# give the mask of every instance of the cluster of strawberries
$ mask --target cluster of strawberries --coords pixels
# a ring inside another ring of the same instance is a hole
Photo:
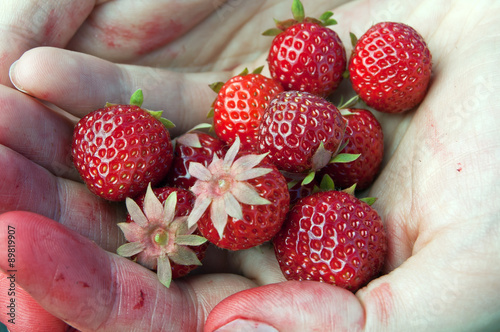
[[[277,27],[263,33],[274,36],[268,57],[270,78],[261,74],[260,68],[250,74],[247,70],[227,81],[210,86],[218,93],[211,110],[214,133],[205,133],[203,124],[177,138],[174,147],[167,129],[169,125],[159,113],[141,109],[142,95],[140,90],[133,95],[129,105],[108,105],[87,115],[76,125],[72,150],[75,164],[88,188],[97,195],[112,201],[125,201],[129,213],[128,220],[118,224],[128,241],[117,252],[157,272],[161,282],[168,286],[173,278],[183,276],[200,264],[209,242],[228,250],[242,250],[272,241],[281,270],[287,279],[323,281],[355,291],[379,274],[385,261],[387,242],[381,218],[370,205],[374,200],[357,198],[354,191],[369,187],[379,171],[383,155],[383,134],[381,126],[370,110],[351,107],[356,101],[337,107],[327,99],[348,75],[358,97],[376,111],[398,113],[414,108],[425,96],[431,73],[431,55],[422,37],[412,28],[402,23],[386,22],[375,24],[358,40],[353,40],[354,48],[348,62],[344,46],[337,33],[326,26],[336,23],[329,11],[317,19],[305,17],[301,1],[294,0],[292,7],[293,19],[277,22]]]

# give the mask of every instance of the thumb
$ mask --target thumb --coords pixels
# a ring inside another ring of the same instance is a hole
[[[323,283],[311,281],[287,281],[246,290],[233,295],[220,302],[212,311],[206,323],[205,331],[288,331],[292,332],[307,331],[358,331],[362,329],[365,320],[363,307],[354,294],[344,289]]]

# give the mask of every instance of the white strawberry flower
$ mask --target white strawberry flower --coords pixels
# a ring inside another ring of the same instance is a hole
[[[191,190],[196,196],[196,200],[192,211],[188,218],[188,227],[193,227],[209,207],[210,217],[221,239],[229,217],[230,216],[237,219],[243,219],[243,214],[241,204],[254,205],[264,205],[272,203],[260,196],[253,186],[248,183],[248,180],[257,178],[267,174],[273,170],[270,168],[256,167],[268,154],[249,154],[236,159],[240,146],[240,139],[237,137],[235,141],[228,151],[223,160],[215,156],[209,166],[206,167],[199,163],[191,162],[189,168],[189,173],[194,177],[198,179]]]
[[[205,238],[192,234],[197,227],[187,227],[187,216],[175,217],[177,201],[177,195],[175,191],[168,196],[163,205],[156,196],[149,184],[144,201],[144,212],[133,199],[126,198],[126,206],[133,222],[117,223],[128,242],[118,248],[117,252],[120,256],[127,257],[137,255],[137,262],[150,269],[157,269],[158,279],[168,288],[172,278],[172,272],[170,260],[181,265],[202,265],[194,252],[186,246],[198,246],[206,242]]]

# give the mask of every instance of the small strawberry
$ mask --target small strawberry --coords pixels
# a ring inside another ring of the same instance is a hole
[[[168,130],[161,121],[166,119],[159,120],[161,112],[150,112],[140,107],[142,103],[142,93],[139,89],[132,97],[130,105],[117,105],[109,104],[104,108],[93,111],[81,119],[77,124],[74,130],[72,146],[72,153],[73,161],[80,175],[90,190],[97,195],[111,201],[123,201],[127,197],[137,196],[145,190],[150,182],[155,184],[162,180],[168,171],[173,157],[173,149]]]
[[[302,199],[291,209],[289,216],[282,229],[273,240],[276,256],[284,276],[289,280],[309,280],[320,281],[336,285],[345,288],[354,292],[374,278],[381,272],[387,251],[387,240],[380,216],[371,206],[348,193],[330,190],[313,194]]]
[[[338,187],[344,189],[356,184],[356,189],[361,190],[366,189],[373,181],[375,177],[379,172],[384,153],[383,134],[382,128],[380,124],[373,114],[369,110],[352,108],[341,111],[347,123],[344,136],[345,146],[339,153],[352,154],[360,154],[356,160],[348,162],[331,162],[320,170],[319,175],[328,174],[333,180]]]
[[[327,164],[339,148],[343,139],[346,123],[338,109],[326,100],[320,97],[306,92],[287,91],[277,95],[271,102],[263,117],[259,130],[259,152],[264,153],[269,153],[269,157],[278,168],[283,171],[299,173],[319,170]]]
[[[273,79],[263,76],[260,72],[262,68],[259,68],[249,75],[247,70],[224,83],[213,84],[212,87],[218,94],[213,106],[213,112],[214,130],[217,136],[227,144],[230,145],[234,142],[236,135],[241,139],[241,149],[252,149],[256,143],[257,130],[261,120],[262,116],[270,101],[276,94],[283,91],[281,84]]]
[[[342,80],[346,65],[346,53],[342,42],[337,33],[326,26],[336,24],[335,20],[331,19],[333,13],[329,12],[324,13],[319,20],[304,16],[304,10],[300,1],[294,0],[292,6],[292,13],[295,18],[277,23],[277,28],[267,30],[263,35],[274,36],[267,60],[271,76],[280,82],[286,90],[294,90],[303,91],[325,97],[332,93],[338,86]]]
[[[285,178],[271,163],[266,160],[266,155],[244,154],[239,156],[240,141],[238,136],[222,160],[216,157],[208,167],[192,162],[189,168],[190,174],[198,179],[191,190],[196,196],[195,206],[188,220],[190,226],[197,223],[200,231],[209,241],[222,248],[233,250],[246,249],[263,243],[271,239],[280,229],[289,209],[289,195]]]
[[[389,113],[397,113],[406,111],[415,107],[422,101],[427,91],[431,75],[432,59],[431,54],[422,36],[411,27],[402,23],[388,22],[382,22],[376,24],[357,40],[348,67],[350,79],[354,90],[367,105],[379,111]]]
[[[167,177],[168,185],[188,189],[192,187],[196,181],[196,178],[192,177],[188,170],[190,162],[197,162],[207,167],[215,155],[221,158],[225,155],[226,149],[226,145],[219,139],[203,132],[195,130],[178,137],[176,141],[174,152],[174,156],[171,169]]]
[[[185,275],[195,268],[200,265],[208,245],[205,238],[199,236],[195,227],[187,228],[187,215],[191,212],[195,199],[192,193],[184,189],[165,187],[153,189],[149,185],[146,193],[135,200],[127,198],[126,203],[129,213],[126,222],[118,224],[128,242],[117,249],[118,254],[125,257],[133,257],[140,264],[152,270],[157,270],[159,281],[169,288],[171,280]]]

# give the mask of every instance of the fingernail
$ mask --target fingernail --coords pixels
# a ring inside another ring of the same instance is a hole
[[[250,320],[240,319],[236,319],[214,331],[215,332],[279,332],[278,330],[271,326],[261,322]]]
[[[13,74],[13,72],[18,61],[17,59],[16,61],[12,63],[9,69],[9,77],[11,81],[15,88],[22,92],[26,93],[28,92],[21,87],[21,86],[16,83],[15,78]]]

